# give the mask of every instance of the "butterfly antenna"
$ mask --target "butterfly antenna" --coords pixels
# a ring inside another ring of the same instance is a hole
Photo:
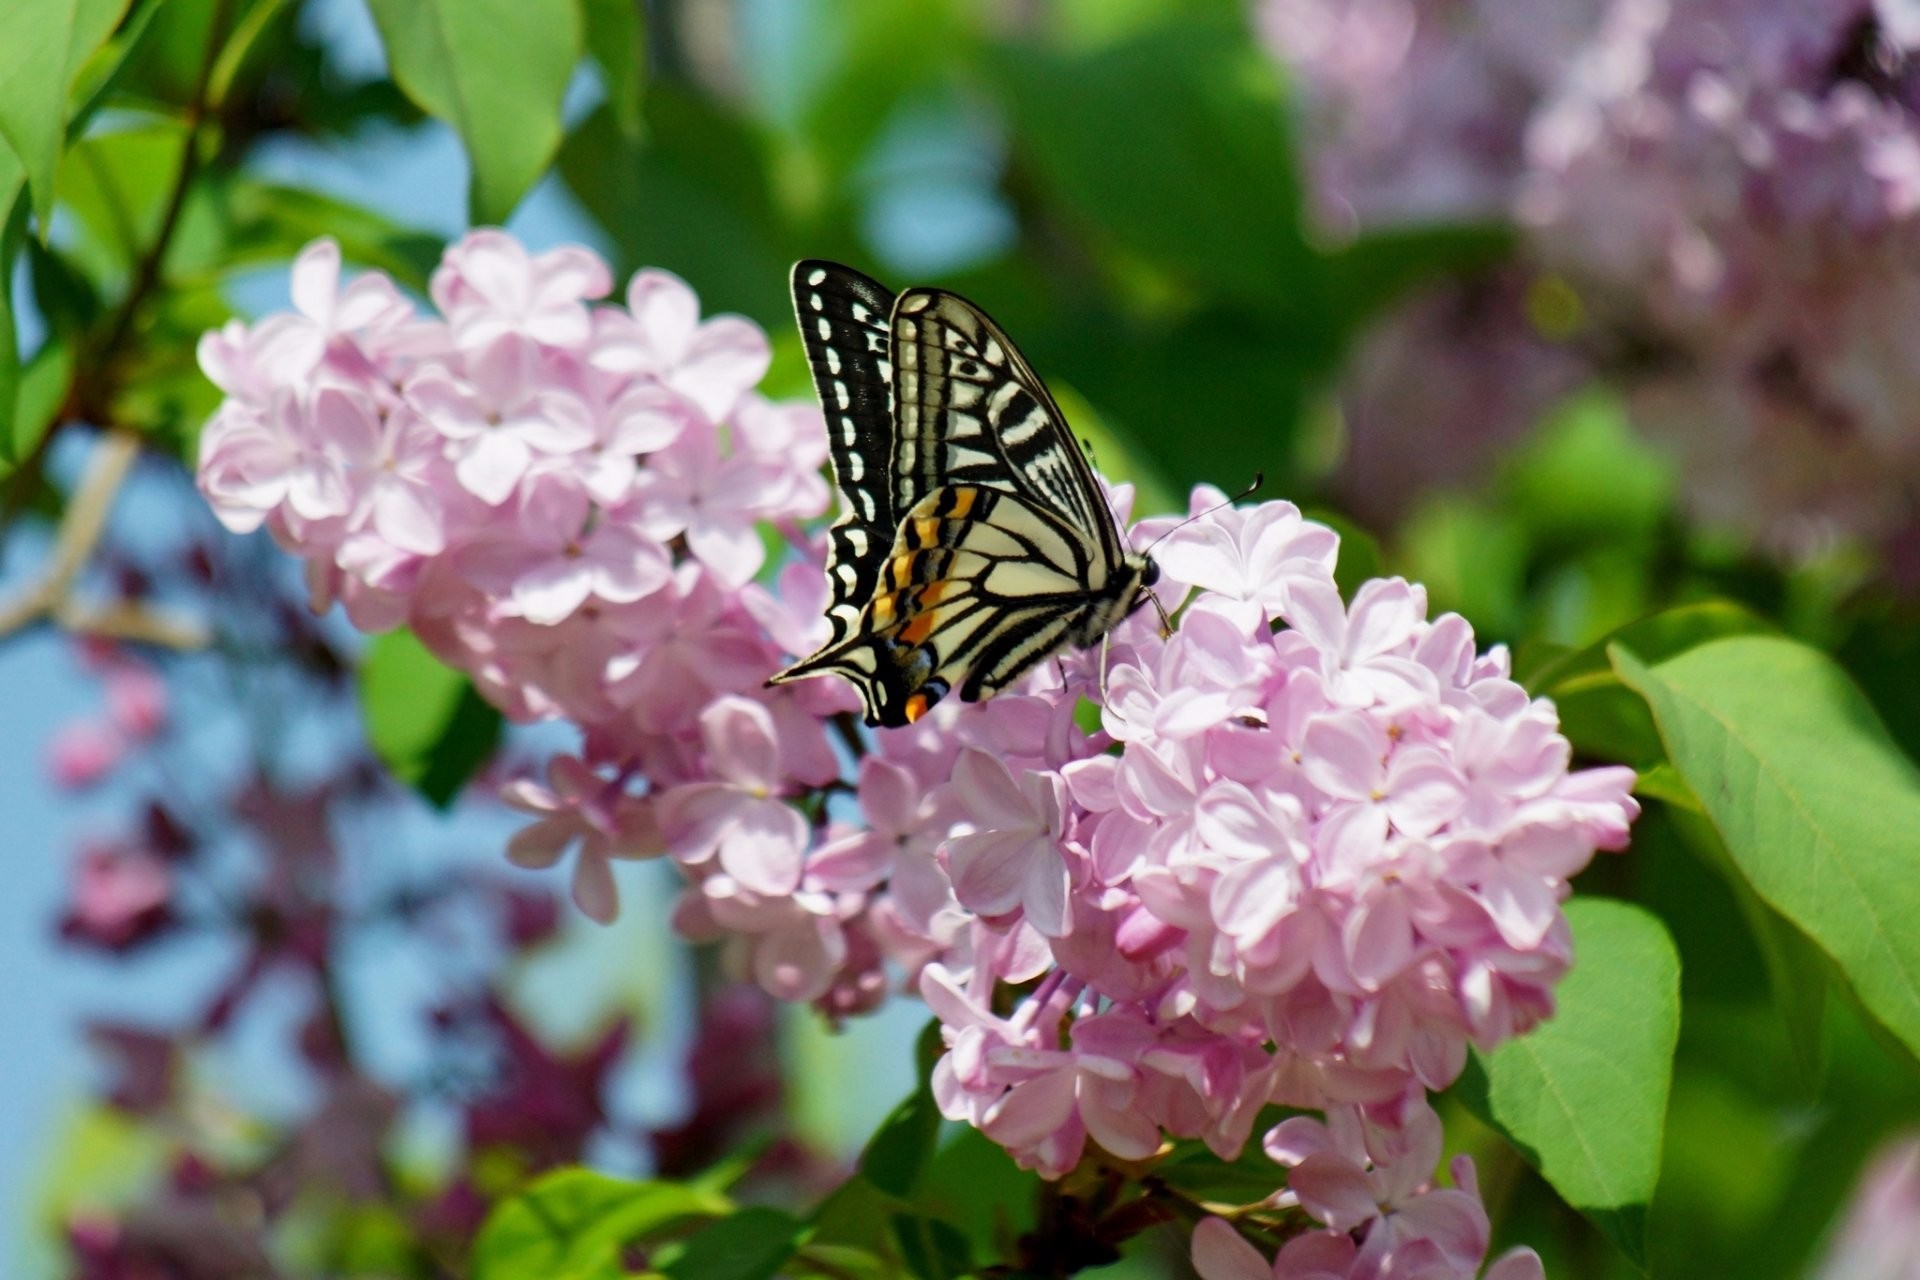
[[[1178,530],[1243,500],[1259,490],[1264,485],[1264,473],[1256,472],[1252,481],[1245,489],[1202,511],[1194,514],[1181,521],[1155,538],[1141,554],[1147,554],[1163,540]]]

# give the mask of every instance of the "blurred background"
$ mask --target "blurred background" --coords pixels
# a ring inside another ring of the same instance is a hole
[[[796,256],[839,258],[896,285],[938,283],[977,299],[1020,341],[1110,475],[1137,483],[1143,510],[1180,510],[1197,482],[1290,498],[1343,532],[1342,579],[1404,573],[1536,671],[1664,605],[1726,599],[1839,656],[1910,754],[1920,742],[1920,63],[1920,11],[1902,0],[1539,0],[647,0],[549,0],[483,8],[519,46],[449,101],[415,22],[452,0],[65,0],[0,5],[0,29],[98,31],[68,82],[67,144],[48,185],[0,149],[11,429],[0,444],[0,784],[10,835],[0,875],[0,1269],[23,1276],[455,1275],[490,1201],[530,1171],[580,1159],[614,1172],[690,1171],[753,1137],[771,1185],[810,1195],[912,1085],[913,1007],[833,1030],[805,1010],[776,1010],[670,936],[659,867],[623,867],[629,911],[612,929],[582,923],[551,878],[512,872],[499,853],[518,821],[476,787],[570,744],[565,727],[513,728],[396,639],[401,689],[354,678],[369,645],[336,617],[312,617],[290,558],[220,531],[191,484],[198,429],[220,398],[194,363],[202,331],[287,306],[288,263],[316,235],[419,295],[444,243],[471,225],[504,224],[534,249],[584,242],[625,272],[660,265],[772,335],[771,395],[809,395],[785,291]],[[1737,900],[1664,809],[1651,813],[1629,857],[1597,864],[1582,890],[1633,896],[1662,914],[1682,946],[1688,1005],[1652,1235],[1656,1271],[1795,1276],[1820,1266],[1865,1165],[1916,1111],[1908,1064],[1846,1008],[1810,1009],[1814,1053],[1773,1014],[1763,957]],[[1487,1174],[1500,1243],[1533,1243],[1553,1276],[1634,1275],[1634,1267],[1512,1160]],[[1575,742],[1631,761],[1647,727],[1576,699],[1562,701]]]

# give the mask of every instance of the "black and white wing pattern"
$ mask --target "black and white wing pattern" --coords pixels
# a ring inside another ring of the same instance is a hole
[[[790,278],[796,318],[818,396],[826,416],[833,471],[843,510],[830,531],[828,560],[830,644],[844,640],[857,627],[861,611],[875,591],[881,562],[899,524],[891,477],[894,442],[890,324],[895,295],[877,282],[846,266],[819,260],[804,260],[794,265]]]
[[[801,263],[794,276],[797,311],[834,441],[834,465],[846,512],[835,526],[828,560],[833,636],[821,650],[773,677],[772,684],[832,672],[847,677],[860,692],[868,725],[910,724],[955,687],[966,702],[991,696],[1067,645],[1093,645],[1139,604],[1158,575],[1150,558],[1127,551],[1097,480],[1051,396],[1003,331],[972,303],[942,290],[912,289],[893,300],[885,332],[876,345],[867,319],[884,288],[856,273],[824,263]],[[887,388],[890,413],[878,424],[846,379],[849,368]],[[884,428],[890,444],[886,469],[875,476],[872,440]]]

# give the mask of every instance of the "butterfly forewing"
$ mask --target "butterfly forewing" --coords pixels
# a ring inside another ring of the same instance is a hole
[[[829,620],[832,644],[849,635],[874,590],[880,559],[890,545],[898,522],[891,481],[894,432],[890,348],[890,320],[894,297],[884,286],[857,271],[825,261],[809,260],[796,263],[790,278],[797,322],[827,424],[834,475],[843,510],[828,534]]]
[[[1091,470],[1050,393],[1009,338],[993,320],[967,300],[941,290],[915,289],[902,293],[892,314],[897,440],[894,458],[894,500],[903,511],[910,495],[923,494],[939,483],[971,483],[1014,491],[1074,524],[1110,563],[1121,556],[1113,519]]]

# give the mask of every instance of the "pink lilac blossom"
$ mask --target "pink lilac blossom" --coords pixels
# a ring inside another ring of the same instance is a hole
[[[597,919],[617,911],[612,860],[665,856],[687,881],[672,918],[686,937],[717,941],[768,992],[842,1018],[874,1007],[904,983],[934,1009],[949,1048],[933,1077],[937,1101],[1049,1178],[1066,1174],[1090,1148],[1144,1160],[1168,1138],[1200,1138],[1225,1156],[1245,1146],[1263,1105],[1359,1110],[1383,1134],[1461,1071],[1469,1043],[1489,1047],[1545,1018],[1572,951],[1560,904],[1595,848],[1622,848],[1636,812],[1631,769],[1573,771],[1553,710],[1511,681],[1504,650],[1480,654],[1463,618],[1429,618],[1424,590],[1400,579],[1372,580],[1345,601],[1333,583],[1339,538],[1286,501],[1130,526],[1131,490],[1109,495],[1135,546],[1162,532],[1160,602],[1180,620],[1169,635],[1143,607],[1096,650],[1063,653],[990,702],[942,701],[910,728],[861,734],[852,691],[832,678],[766,690],[766,677],[819,640],[825,435],[817,412],[765,402],[746,384],[764,368],[742,323],[700,322],[690,291],[665,273],[641,273],[623,309],[592,306],[583,290],[601,279],[575,255],[529,257],[482,232],[449,252],[434,294],[457,324],[429,320],[331,333],[318,366],[261,364],[253,329],[210,335],[206,366],[230,393],[203,441],[201,486],[231,528],[263,527],[309,563],[319,605],[337,599],[362,627],[405,622],[515,720],[571,720],[582,745],[504,796],[535,819],[508,851],[523,866],[549,866],[572,854],[575,901]],[[1348,1154],[1349,1164],[1385,1187],[1364,1247],[1470,1270],[1484,1250],[1484,1222],[1426,1185],[1433,1169]],[[367,440],[398,440],[423,523],[389,526],[375,511],[401,467]],[[459,474],[475,435],[505,429],[523,440],[480,491]],[[488,401],[475,360],[512,357],[520,385]],[[643,401],[650,425],[622,437],[604,419]],[[431,413],[471,392],[500,412]],[[295,273],[322,277],[328,257],[312,250]],[[1192,514],[1224,501],[1202,487]]]
[[[1920,80],[1913,61],[1920,39],[1900,5],[1859,1],[1785,8],[1739,0],[1673,6],[1615,0],[1595,39],[1528,127],[1529,176],[1517,207],[1541,260],[1574,281],[1600,324],[1633,335],[1634,346],[1668,352],[1657,371],[1633,384],[1634,405],[1645,429],[1681,452],[1692,505],[1701,517],[1758,536],[1786,555],[1810,554],[1840,533],[1888,544],[1917,527],[1910,492],[1920,473],[1915,364],[1904,341],[1920,309]]]

